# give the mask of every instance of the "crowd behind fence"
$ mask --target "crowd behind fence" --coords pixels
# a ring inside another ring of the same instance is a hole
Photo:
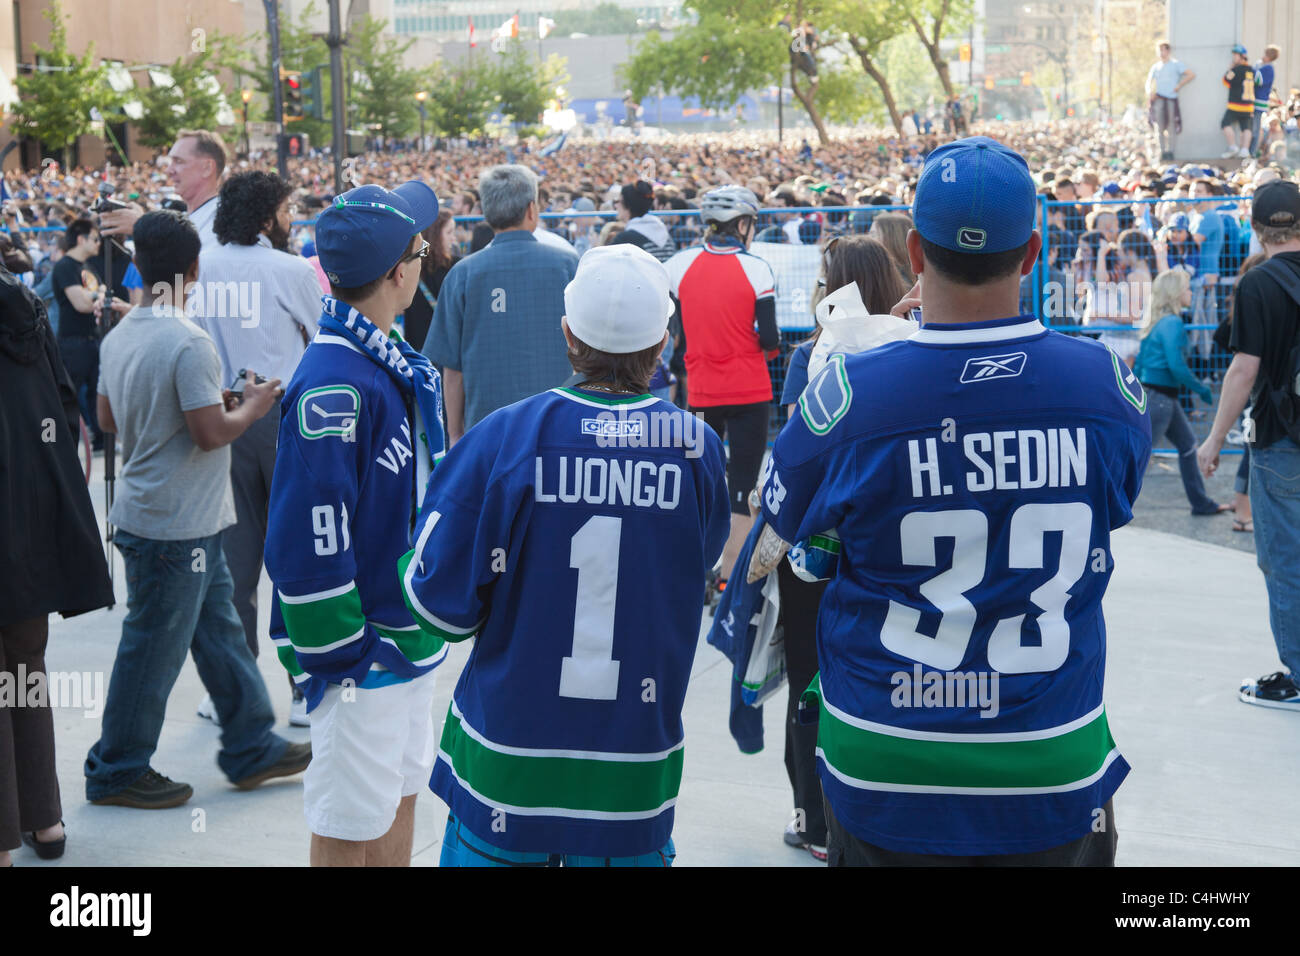
[[[1217,393],[1231,356],[1212,339],[1216,327],[1231,315],[1231,298],[1239,270],[1253,250],[1248,197],[1221,196],[1210,198],[1143,198],[1074,202],[1040,199],[1037,221],[1043,243],[1037,266],[1021,281],[1021,313],[1037,315],[1048,327],[1067,334],[1100,338],[1119,350],[1136,345],[1152,278],[1165,268],[1182,268],[1190,273],[1194,304],[1184,316],[1191,346],[1188,367]],[[781,333],[781,354],[769,363],[775,398],[780,398],[790,352],[815,330],[814,306],[825,245],[835,236],[868,233],[880,213],[910,211],[905,205],[768,208],[760,211],[750,251],[769,263],[777,280],[777,320]],[[611,210],[543,212],[542,225],[573,243],[579,252],[597,243],[601,226],[617,218]],[[657,210],[679,250],[701,241],[704,232],[698,209]],[[1181,398],[1199,442],[1212,423],[1212,407],[1196,404],[1189,392]],[[468,255],[472,228],[483,216],[458,216],[456,254]],[[294,222],[291,244],[295,250],[313,236],[315,219]],[[773,418],[773,436],[786,421],[785,407],[779,405]],[[61,232],[56,227],[23,228],[30,234]],[[1198,244],[1196,226],[1214,233]]]

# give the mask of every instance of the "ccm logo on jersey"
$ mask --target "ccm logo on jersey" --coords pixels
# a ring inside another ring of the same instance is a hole
[[[345,385],[314,387],[303,393],[298,403],[298,417],[300,432],[303,438],[311,440],[334,436],[347,441],[354,441],[360,402],[359,394],[355,388]]]
[[[969,383],[1000,378],[1014,377],[1021,374],[1027,362],[1027,355],[1024,351],[1006,354],[989,356],[968,359],[961,374],[960,383]]]
[[[615,419],[605,419],[585,418],[581,420],[582,434],[608,438],[617,437],[641,437],[643,420]]]

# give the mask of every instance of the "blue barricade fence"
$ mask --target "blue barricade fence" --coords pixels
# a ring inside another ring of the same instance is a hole
[[[1229,197],[1206,199],[1102,199],[1080,203],[1040,200],[1036,224],[1044,240],[1037,267],[1022,280],[1021,312],[1037,314],[1045,325],[1063,333],[1098,337],[1124,355],[1136,353],[1143,310],[1151,289],[1139,261],[1153,279],[1162,268],[1184,268],[1191,276],[1194,303],[1185,318],[1190,341],[1189,368],[1217,393],[1231,356],[1212,341],[1213,332],[1229,315],[1237,275],[1250,252],[1249,198]],[[833,236],[868,233],[877,214],[909,211],[905,205],[792,207],[761,210],[751,251],[769,263],[776,277],[778,322],[782,340],[782,355],[770,363],[775,399],[781,396],[790,351],[812,334],[823,247]],[[599,243],[600,228],[617,217],[613,210],[543,212],[543,224],[575,245],[580,252]],[[680,249],[698,242],[704,233],[698,210],[655,210]],[[1199,441],[1208,432],[1214,409],[1187,395],[1183,399]],[[456,217],[458,254],[467,254],[472,230],[482,216]],[[294,222],[294,246],[312,234],[314,219]],[[773,436],[786,420],[785,407],[779,404],[773,419]],[[56,227],[24,227],[21,231],[35,234],[60,232]],[[1194,228],[1202,229],[1203,243],[1196,243]]]

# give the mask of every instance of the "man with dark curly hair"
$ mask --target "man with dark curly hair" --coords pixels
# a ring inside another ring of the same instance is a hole
[[[200,257],[199,281],[186,308],[214,340],[222,365],[222,383],[234,383],[247,370],[289,382],[310,338],[316,334],[321,292],[312,266],[304,259],[286,251],[292,217],[292,186],[273,172],[252,171],[231,176],[222,186],[213,229],[220,244],[204,249]],[[244,628],[247,643],[254,656],[258,654],[257,589],[262,570],[268,499],[275,459],[279,415],[269,415],[260,420],[232,444],[231,477],[238,523],[223,533],[223,545],[234,582],[234,602]],[[289,722],[305,726],[306,714],[302,695],[295,691]],[[215,716],[206,699],[199,709],[200,716]]]

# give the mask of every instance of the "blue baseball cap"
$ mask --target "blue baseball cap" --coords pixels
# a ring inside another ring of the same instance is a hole
[[[912,214],[917,231],[927,240],[952,251],[985,254],[1007,251],[1028,243],[1033,231],[1036,207],[1036,189],[1026,162],[1018,153],[989,137],[967,137],[942,145],[929,154],[917,184]]]
[[[1190,223],[1189,216],[1185,213],[1176,213],[1170,219],[1168,225],[1169,229],[1178,229],[1185,230],[1189,229]]]
[[[396,265],[408,248],[413,237],[434,223],[440,207],[434,190],[424,182],[416,180],[402,184],[391,191],[377,185],[363,185],[336,196],[317,220],[315,241],[318,258],[331,284],[344,288],[356,288],[381,277]]]
[[[1118,183],[1114,181],[1109,181],[1102,186],[1102,192],[1107,195],[1116,196],[1120,194],[1122,190]]]
[[[1247,50],[1245,46],[1239,43],[1230,48],[1232,53],[1247,56]]]

